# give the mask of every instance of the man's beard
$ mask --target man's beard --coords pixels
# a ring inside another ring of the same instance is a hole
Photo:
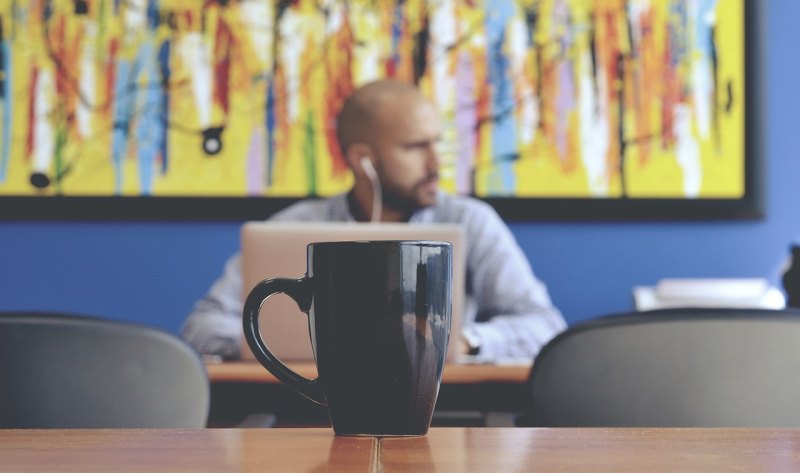
[[[438,172],[429,174],[416,183],[409,192],[404,193],[399,191],[394,187],[384,186],[383,195],[383,205],[397,211],[411,213],[428,205],[421,203],[418,197],[420,188],[428,185],[433,181],[438,180],[439,176]]]

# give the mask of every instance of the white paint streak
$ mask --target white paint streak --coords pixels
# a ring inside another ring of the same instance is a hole
[[[579,97],[578,103],[580,120],[580,129],[581,157],[586,170],[590,194],[594,196],[607,196],[609,188],[609,170],[607,166],[606,156],[609,148],[609,124],[607,120],[607,105],[605,89],[605,78],[603,73],[597,78],[600,89],[596,95],[592,82],[590,60],[589,54],[587,53],[580,57],[582,74],[578,77]]]
[[[539,103],[532,86],[532,81],[527,79],[525,72],[528,51],[527,40],[527,28],[525,23],[516,15],[509,24],[507,45],[509,53],[511,74],[516,88],[518,129],[520,143],[527,146],[534,141],[539,124]]]
[[[45,69],[41,69],[37,81],[35,91],[34,119],[35,137],[32,168],[34,171],[49,174],[55,148],[54,143],[53,129],[50,119],[51,107],[54,96],[54,85],[52,71]]]
[[[241,23],[246,29],[251,41],[253,53],[255,54],[259,62],[268,68],[272,66],[272,59],[273,7],[273,2],[250,1],[242,1],[239,6],[240,19]]]
[[[448,46],[456,43],[457,39],[456,17],[452,0],[444,0],[433,9],[430,26],[431,33],[432,71],[434,91],[433,99],[442,112],[446,112],[451,109],[454,102],[455,81],[450,71],[450,63],[447,50]]]
[[[283,14],[280,24],[281,50],[281,63],[284,67],[287,91],[286,100],[288,119],[293,122],[297,120],[299,113],[300,89],[302,82],[301,60],[305,47],[306,34],[303,34],[303,17],[295,12],[293,8],[288,8]]]
[[[96,24],[92,21],[86,21],[84,32],[83,44],[81,45],[79,81],[80,98],[77,103],[76,112],[77,129],[81,138],[87,138],[91,133],[91,103],[86,103],[85,100],[93,103],[96,86],[95,60],[96,52],[96,41],[95,43],[97,29]]]
[[[192,88],[198,113],[199,127],[204,128],[210,127],[211,117],[212,91],[212,75],[209,48],[200,32],[188,32],[181,39],[179,43],[179,53],[186,65],[188,70],[192,71]]]
[[[354,79],[356,84],[361,84],[381,78],[384,74],[381,65],[381,56],[382,50],[380,42],[375,40],[385,34],[381,29],[381,23],[376,11],[370,5],[359,2],[350,3],[349,18],[357,43],[354,49],[354,63],[359,65],[355,70]]]
[[[702,177],[702,168],[700,158],[700,148],[692,134],[692,122],[690,109],[685,105],[680,104],[675,106],[673,113],[677,140],[676,149],[676,158],[684,174],[684,192],[687,197],[698,197],[701,189]]]

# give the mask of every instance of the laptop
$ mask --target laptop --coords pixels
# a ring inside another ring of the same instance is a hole
[[[455,224],[428,224],[314,223],[292,223],[260,221],[244,223],[241,230],[241,252],[243,287],[242,301],[255,285],[264,279],[275,277],[300,278],[306,274],[306,247],[309,243],[326,241],[381,240],[427,240],[446,241],[453,245],[453,274],[451,332],[447,356],[447,362],[455,362],[460,356],[459,336],[466,297],[465,292],[466,263],[465,254],[465,240],[462,227]],[[262,336],[272,352],[282,361],[313,361],[307,315],[301,311],[293,300],[284,294],[275,294],[267,299],[262,306],[259,324]],[[255,358],[242,335],[242,359],[251,360]]]

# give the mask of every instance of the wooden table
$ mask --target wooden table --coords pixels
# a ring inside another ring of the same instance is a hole
[[[436,426],[463,426],[508,425],[512,416],[527,410],[530,397],[527,386],[530,365],[449,364],[445,367],[434,420]],[[257,362],[253,361],[206,363],[211,385],[211,410],[208,424],[215,427],[236,425],[251,414],[270,413],[277,415],[282,425],[327,425],[327,413],[325,408],[312,403],[281,383]],[[316,377],[316,365],[312,362],[295,362],[287,365],[303,376],[310,378]]]
[[[645,473],[682,472],[725,473],[736,471],[782,473],[800,471],[800,430],[734,429],[541,429],[441,428],[431,430],[426,437],[403,438],[335,437],[330,429],[88,430],[0,430],[0,468],[6,473],[53,471],[65,473],[190,472],[304,472],[493,472],[628,472]]]
[[[531,368],[530,365],[515,364],[505,365],[477,364],[447,364],[444,369],[442,380],[443,384],[511,383],[522,384],[527,382]],[[245,382],[274,384],[279,382],[276,378],[257,362],[243,361],[236,362],[207,363],[206,367],[211,383],[230,382]],[[308,378],[313,378],[317,376],[316,365],[312,362],[295,362],[287,365],[299,374]]]

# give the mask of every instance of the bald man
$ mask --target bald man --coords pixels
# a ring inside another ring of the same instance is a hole
[[[474,308],[464,315],[465,327],[461,339],[465,352],[489,361],[513,358],[533,359],[542,346],[566,327],[561,314],[552,304],[545,286],[535,277],[525,256],[508,228],[492,208],[480,200],[446,194],[439,191],[439,158],[436,148],[441,135],[441,123],[435,107],[412,86],[397,81],[383,80],[367,84],[354,91],[344,103],[337,118],[337,139],[355,179],[350,192],[326,199],[302,201],[272,216],[271,221],[339,222],[372,220],[386,222],[431,223],[456,223],[464,227],[466,237],[467,281],[468,306]],[[207,295],[197,303],[182,329],[182,336],[200,353],[235,359],[240,357],[242,302],[241,262],[238,253],[228,261],[223,275],[215,282]]]

